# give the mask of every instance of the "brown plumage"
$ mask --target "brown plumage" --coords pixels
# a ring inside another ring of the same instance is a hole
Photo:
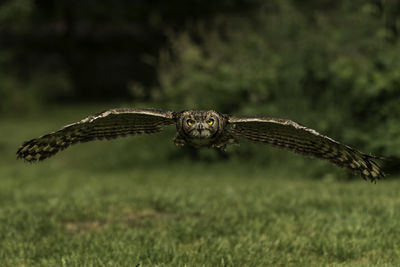
[[[86,118],[76,123],[68,125],[57,131],[26,142],[17,150],[17,157],[31,162],[45,159],[75,143],[84,142],[100,139],[110,139],[128,135],[133,135],[146,133],[150,134],[162,131],[164,126],[175,125],[177,130],[177,135],[174,140],[176,146],[188,145],[196,147],[212,147],[223,149],[229,144],[238,143],[240,139],[246,139],[257,143],[261,143],[287,149],[294,152],[327,160],[341,167],[346,168],[366,179],[374,181],[384,176],[382,169],[374,161],[377,157],[365,154],[355,149],[340,143],[311,129],[289,120],[260,117],[237,117],[219,113],[215,111],[202,111],[190,110],[177,112],[149,109],[112,109]]]

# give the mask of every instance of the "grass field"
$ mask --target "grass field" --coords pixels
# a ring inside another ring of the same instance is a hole
[[[18,118],[2,118],[0,125],[0,160],[0,266],[238,266],[400,266],[400,181],[394,177],[373,184],[362,180],[340,181],[333,179],[312,179],[300,172],[290,170],[290,162],[286,170],[261,166],[241,165],[234,161],[209,163],[181,160],[151,164],[151,158],[158,160],[166,155],[154,149],[154,139],[143,137],[138,142],[124,139],[107,142],[90,143],[73,147],[51,159],[37,164],[28,164],[15,160],[15,151],[22,141],[45,133],[98,110],[94,107],[85,109],[71,108]]]

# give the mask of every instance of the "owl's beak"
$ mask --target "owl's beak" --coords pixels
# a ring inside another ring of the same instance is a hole
[[[200,123],[197,128],[198,131],[201,135],[201,133],[204,128],[204,126]]]

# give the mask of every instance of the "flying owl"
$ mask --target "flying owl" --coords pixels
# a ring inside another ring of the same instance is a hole
[[[127,135],[150,134],[161,132],[165,126],[175,125],[177,132],[174,142],[177,146],[210,147],[222,149],[231,144],[237,144],[242,139],[246,139],[256,143],[260,143],[282,148],[305,155],[323,159],[358,174],[364,178],[374,181],[384,176],[384,171],[373,161],[379,157],[365,154],[355,149],[334,140],[313,130],[290,120],[264,117],[251,117],[233,116],[210,110],[203,111],[199,110],[169,111],[150,109],[121,108],[108,110],[88,117],[78,122],[67,125],[59,130],[26,142],[17,150],[17,157],[30,162],[43,160],[76,143],[102,139],[111,139]]]

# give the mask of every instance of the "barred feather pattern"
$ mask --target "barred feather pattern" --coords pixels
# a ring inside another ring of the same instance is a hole
[[[374,182],[385,175],[381,168],[373,159],[377,159],[377,157],[365,154],[355,149],[336,141],[313,130],[289,120],[268,118],[258,118],[231,117],[229,121],[231,124],[231,132],[238,137],[241,137],[257,143],[262,143],[289,150],[294,152],[327,160],[343,168],[348,169],[364,178]]]
[[[92,141],[93,140],[112,139],[129,135],[148,134],[157,133],[161,131],[165,125],[175,124],[173,117],[173,112],[148,109],[112,109],[86,118],[76,123],[68,125],[57,131],[26,142],[17,150],[17,158],[21,158],[30,162],[43,160],[76,143]]]
[[[238,143],[240,138],[248,139],[253,142],[265,144],[287,149],[294,152],[327,160],[341,167],[348,169],[361,176],[374,182],[385,175],[381,168],[374,160],[380,158],[368,155],[290,120],[259,117],[237,117],[219,113],[215,111],[205,111],[187,110],[178,112],[149,109],[112,109],[86,118],[78,122],[65,126],[57,131],[23,143],[17,152],[17,157],[30,162],[43,160],[76,143],[95,140],[108,139],[131,135],[159,133],[167,125],[176,125],[177,135],[174,140],[177,146],[190,145],[197,147],[212,147],[223,149],[228,145]],[[187,135],[186,128],[199,134],[196,136]],[[191,121],[195,121],[199,127],[195,129],[190,128]],[[204,128],[213,133],[201,137],[201,132],[204,133]]]

